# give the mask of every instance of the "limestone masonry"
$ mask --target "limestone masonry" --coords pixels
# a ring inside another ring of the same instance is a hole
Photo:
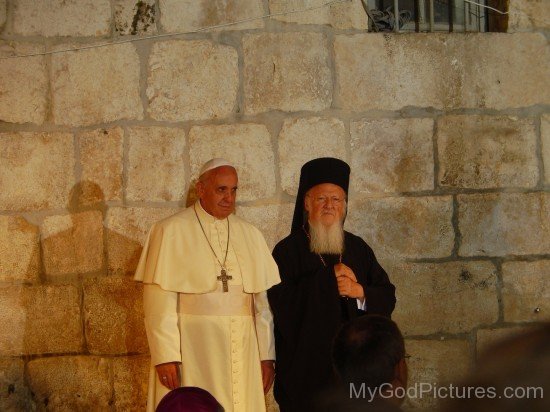
[[[509,33],[367,33],[367,19],[359,0],[347,1],[305,12],[281,15],[288,11],[323,5],[327,0],[50,0],[0,0],[0,410],[144,410],[149,360],[143,321],[142,285],[131,281],[148,229],[155,222],[180,210],[194,198],[193,183],[201,163],[213,157],[226,157],[237,165],[240,177],[237,213],[260,228],[271,248],[289,231],[301,164],[313,158],[333,155],[352,165],[347,229],[363,237],[372,247],[398,289],[394,318],[405,333],[411,382],[456,382],[474,364],[476,355],[499,338],[524,331],[537,322],[550,321],[550,7],[545,0],[510,1]],[[408,400],[406,408],[429,409],[438,403],[434,398]],[[279,410],[270,393],[268,410]],[[252,19],[276,12],[273,18]]]

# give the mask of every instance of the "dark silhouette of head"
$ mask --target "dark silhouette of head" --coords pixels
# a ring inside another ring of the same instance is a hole
[[[208,391],[198,387],[180,387],[171,391],[161,399],[156,409],[157,412],[223,412],[224,409],[218,402]]]
[[[405,360],[405,350],[403,337],[397,325],[389,318],[377,315],[366,315],[355,319],[345,324],[341,329],[335,339],[333,347],[333,359],[336,371],[344,385],[349,387],[352,383],[357,387],[364,384],[366,388],[382,390],[399,387],[406,388],[407,380],[407,368]],[[402,402],[402,397],[391,401],[398,404]]]

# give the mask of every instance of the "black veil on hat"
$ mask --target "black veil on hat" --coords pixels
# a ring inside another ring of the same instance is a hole
[[[350,167],[346,162],[335,158],[325,157],[311,160],[306,163],[302,166],[301,171],[298,191],[292,224],[291,231],[300,230],[303,224],[304,206],[304,198],[307,191],[318,184],[329,183],[337,185],[341,187],[347,195],[349,184]]]

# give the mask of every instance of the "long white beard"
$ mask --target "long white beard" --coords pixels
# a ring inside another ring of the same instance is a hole
[[[309,222],[310,236],[310,250],[315,253],[322,254],[341,254],[344,250],[344,234],[342,222],[336,222],[327,227],[320,223],[313,223]]]

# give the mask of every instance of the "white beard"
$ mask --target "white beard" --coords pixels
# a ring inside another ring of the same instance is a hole
[[[310,248],[311,252],[321,254],[341,254],[344,250],[344,234],[342,222],[336,222],[327,227],[320,223],[315,223],[309,222],[310,236]]]

